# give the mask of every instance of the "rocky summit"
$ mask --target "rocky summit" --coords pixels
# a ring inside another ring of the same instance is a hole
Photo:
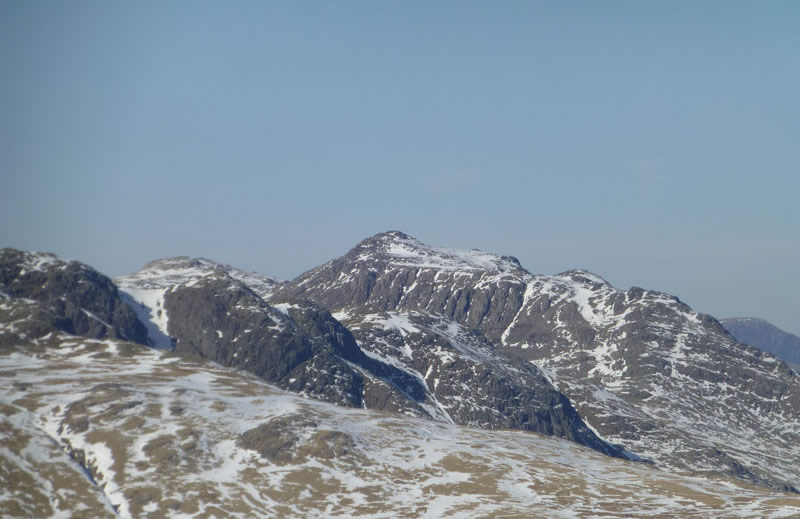
[[[800,377],[784,361],[738,341],[713,317],[696,313],[674,296],[641,288],[617,289],[598,275],[578,269],[554,275],[531,274],[515,257],[433,247],[395,230],[368,238],[343,255],[286,282],[201,258],[178,257],[153,261],[138,272],[111,280],[90,267],[47,254],[0,250],[0,366],[3,384],[0,467],[6,487],[0,495],[0,515],[14,517],[70,515],[140,517],[266,516],[270,517],[567,516],[791,516],[799,514],[800,460]]]
[[[343,256],[308,272],[276,289],[277,296],[311,299],[331,311],[353,330],[384,328],[390,334],[399,320],[443,320],[450,326],[471,330],[487,344],[491,352],[515,367],[535,365],[572,403],[579,414],[601,438],[659,466],[709,473],[727,474],[773,488],[795,491],[800,485],[800,472],[797,465],[800,441],[800,379],[785,363],[756,349],[736,342],[713,317],[696,313],[674,296],[635,287],[625,291],[616,289],[599,276],[579,269],[552,276],[530,274],[514,257],[430,247],[400,232],[388,232],[366,239]],[[386,341],[372,341],[365,332],[358,332],[363,348],[386,356]],[[437,382],[436,372],[422,373],[430,386]],[[407,363],[400,350],[392,356]],[[404,339],[411,343],[415,336],[406,332]]]
[[[147,332],[131,307],[122,300],[117,287],[110,279],[88,266],[75,261],[65,262],[51,254],[27,252],[6,248],[0,250],[0,297],[4,302],[1,317],[4,325],[0,334],[0,344],[11,344],[43,336],[54,331],[58,331],[95,338],[111,337],[146,343]]]

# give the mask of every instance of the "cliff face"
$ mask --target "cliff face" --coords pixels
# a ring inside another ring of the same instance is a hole
[[[1,249],[0,254],[0,292],[7,301],[6,305],[13,306],[26,315],[37,314],[32,318],[26,318],[19,322],[12,335],[24,338],[36,338],[56,330],[93,338],[118,338],[146,344],[146,330],[132,309],[120,299],[117,287],[109,278],[81,263],[63,261],[51,254],[25,252],[12,249]],[[10,332],[7,341],[13,341]]]

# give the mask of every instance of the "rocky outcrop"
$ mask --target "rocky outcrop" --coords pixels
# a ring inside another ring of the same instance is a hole
[[[442,421],[488,429],[518,429],[566,438],[613,456],[637,458],[619,447],[602,441],[583,422],[568,399],[553,387],[549,380],[532,364],[515,362],[494,347],[481,332],[461,326],[439,316],[416,311],[412,312],[352,313],[341,317],[368,355],[396,364],[419,380],[426,394],[424,404],[431,416]]]
[[[415,400],[425,396],[418,383],[401,370],[366,356],[348,331],[325,310],[307,301],[268,304],[247,282],[258,281],[256,288],[263,293],[263,277],[231,275],[231,268],[219,268],[207,260],[174,258],[150,263],[141,272],[117,279],[126,294],[144,309],[143,314],[154,316],[149,328],[168,338],[178,354],[207,358],[223,365],[247,371],[283,388],[326,401],[352,407],[374,407],[379,404],[385,409],[420,416],[427,415]]]
[[[35,338],[56,330],[92,338],[118,338],[146,344],[146,331],[133,310],[121,300],[117,288],[109,278],[82,263],[62,261],[52,254],[26,252],[7,248],[0,250],[0,290],[18,312],[25,306],[33,313],[24,320],[28,323],[19,331],[24,338]]]

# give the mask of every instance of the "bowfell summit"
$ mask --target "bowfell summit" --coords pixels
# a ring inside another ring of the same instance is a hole
[[[555,513],[654,516],[790,516],[800,513],[800,377],[787,364],[768,353],[739,342],[713,317],[696,313],[674,296],[640,288],[618,290],[600,276],[580,269],[553,275],[532,274],[516,258],[478,251],[436,248],[396,230],[366,238],[345,254],[286,282],[201,258],[178,257],[152,261],[137,272],[111,280],[90,267],[45,254],[3,249],[0,253],[0,354],[3,361],[3,436],[0,463],[17,492],[0,495],[0,514],[14,516],[72,513],[81,502],[114,517],[160,517],[171,511],[198,517],[212,513],[246,517],[255,509],[274,517],[413,517],[422,515],[548,517]],[[568,498],[550,482],[563,470],[575,485]],[[35,386],[36,377],[49,377],[58,394]],[[399,493],[391,498],[379,485],[391,482]],[[658,496],[634,481],[650,481]],[[45,452],[62,452],[44,465]]]

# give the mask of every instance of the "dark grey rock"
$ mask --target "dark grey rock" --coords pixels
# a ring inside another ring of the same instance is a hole
[[[177,354],[207,358],[226,366],[248,371],[283,388],[326,401],[352,407],[362,407],[379,402],[386,409],[421,416],[428,415],[413,399],[424,393],[418,383],[401,370],[366,356],[348,331],[325,310],[307,301],[286,302],[275,306],[266,303],[259,294],[269,291],[273,285],[263,281],[271,279],[251,274],[245,276],[230,267],[222,268],[207,260],[173,258],[150,263],[140,273],[117,279],[128,291],[152,290],[163,291],[161,306],[146,313],[165,312],[168,332]],[[257,282],[258,294],[246,283]]]
[[[54,330],[94,338],[118,338],[146,344],[146,331],[133,310],[121,300],[117,288],[109,278],[82,263],[61,261],[51,254],[25,252],[7,248],[0,250],[0,289],[9,299],[25,299],[35,301],[39,306],[32,321],[40,324],[27,329],[27,338],[35,338]]]
[[[378,358],[391,359],[423,383],[424,398],[416,398],[430,410],[433,417],[460,424],[489,429],[519,429],[567,438],[613,456],[628,457],[622,448],[604,442],[585,426],[567,398],[555,389],[543,374],[531,363],[516,363],[495,348],[480,331],[459,326],[441,317],[419,312],[404,313],[351,314],[344,321],[365,350]],[[393,320],[401,320],[400,327],[394,327]]]
[[[237,442],[240,447],[255,451],[263,458],[273,463],[280,464],[296,463],[310,458],[328,460],[350,455],[356,452],[356,444],[351,436],[343,432],[320,429],[317,423],[301,415],[293,414],[274,418],[243,433]]]

